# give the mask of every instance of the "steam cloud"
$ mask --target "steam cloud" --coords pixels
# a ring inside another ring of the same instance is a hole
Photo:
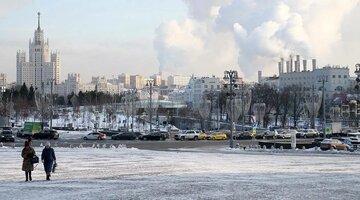
[[[286,57],[290,54],[299,54],[307,58],[322,58],[331,54],[332,48],[342,40],[341,26],[345,18],[355,7],[359,7],[360,0],[276,0],[269,1],[263,0],[209,0],[205,1],[195,0],[183,0],[189,6],[189,18],[182,22],[172,21],[162,24],[156,31],[156,37],[154,41],[154,47],[157,52],[160,65],[160,71],[181,72],[192,71],[196,73],[211,73],[218,74],[226,69],[239,67],[246,79],[254,78],[258,69],[270,73],[276,73],[276,63],[280,57]]]

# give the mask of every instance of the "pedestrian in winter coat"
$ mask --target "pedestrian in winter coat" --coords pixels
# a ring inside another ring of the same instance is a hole
[[[56,159],[54,149],[52,148],[51,147],[49,142],[47,142],[44,149],[43,149],[41,157],[42,163],[43,161],[44,168],[46,175],[46,180],[50,180],[51,173],[52,169],[54,163],[56,163]]]
[[[22,151],[23,162],[22,167],[22,171],[25,171],[25,175],[26,179],[25,181],[32,181],[31,171],[35,170],[34,169],[33,164],[32,165],[31,160],[35,154],[36,154],[34,149],[31,147],[29,142],[27,141],[25,141],[25,146]]]

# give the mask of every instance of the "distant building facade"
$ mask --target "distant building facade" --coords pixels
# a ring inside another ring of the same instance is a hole
[[[213,76],[214,77],[191,77],[191,78],[185,90],[184,94],[184,98],[185,102],[190,103],[194,105],[196,105],[200,103],[203,97],[204,92],[209,91],[217,91],[221,90],[223,84],[221,79],[217,77]]]
[[[187,85],[188,84],[191,77],[189,76],[174,75],[170,75],[167,79],[167,83],[169,87],[182,87]]]

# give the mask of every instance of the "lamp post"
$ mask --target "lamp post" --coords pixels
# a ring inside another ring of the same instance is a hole
[[[48,85],[50,82],[50,96],[51,100],[50,109],[50,129],[52,129],[53,112],[53,87],[55,80],[56,79],[48,79]]]
[[[236,82],[238,78],[238,74],[237,71],[233,70],[226,70],[224,73],[224,80],[228,81],[228,83],[225,83],[224,86],[225,88],[229,87],[229,91],[227,94],[228,97],[229,95],[231,109],[230,107],[231,114],[230,112],[231,117],[231,121],[230,138],[230,145],[229,143],[230,148],[233,148],[233,131],[235,126],[234,125],[234,115],[235,117],[234,111],[235,107],[235,103],[234,99],[236,95],[234,91],[235,88],[237,88],[237,86]]]
[[[134,124],[133,126],[134,120],[133,122],[134,116],[134,105],[135,95],[137,94],[137,90],[135,89],[129,89],[128,91],[128,95],[130,95],[131,101],[131,127],[132,131],[130,132],[134,132],[133,127],[134,129]]]
[[[319,82],[323,83],[322,84],[322,98],[323,114],[323,121],[322,125],[323,133],[323,137],[326,138],[326,131],[325,133],[326,125],[326,121],[325,104],[325,82],[327,82],[327,76],[323,75],[319,77]]]
[[[152,93],[153,95],[152,91],[153,93],[152,88],[152,87],[157,85],[154,84],[154,80],[151,79],[146,81],[146,86],[149,87],[150,91],[150,98],[149,102],[150,106],[149,113],[150,131],[151,133],[152,127]]]
[[[44,128],[44,110],[45,102],[44,87],[44,82],[41,82],[41,105],[42,103],[41,108],[41,130],[45,129]]]
[[[98,94],[97,96],[98,90],[98,85],[96,81],[95,88],[95,116],[96,114],[95,119],[96,119],[95,126],[95,132],[97,132],[98,126],[98,122],[99,118],[97,108],[97,100],[98,100],[97,98]]]
[[[242,121],[242,134],[246,133],[245,132],[244,125],[245,127],[245,98],[246,96],[244,95],[245,85],[244,87],[244,83],[242,80],[241,86],[242,90],[241,94],[242,108],[242,116],[243,114],[242,118],[243,116]]]
[[[9,108],[9,112],[8,123],[9,127],[11,125],[10,121],[11,122],[12,111],[13,107],[13,96],[14,90],[15,89],[11,88],[10,93]]]

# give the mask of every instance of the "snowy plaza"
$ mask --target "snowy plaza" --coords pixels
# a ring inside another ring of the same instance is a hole
[[[1,147],[0,152],[0,199],[4,200],[11,199],[140,199],[291,199],[360,199],[360,159],[358,154],[309,152],[286,152],[282,153],[234,151],[227,149],[180,149],[165,151],[159,151],[141,150],[133,148],[55,148],[58,165],[57,171],[53,174],[51,181],[45,181],[45,174],[41,163],[33,170],[33,182],[25,182],[24,174],[21,170],[22,159],[21,154],[22,148]],[[35,147],[37,154],[41,153],[42,147]]]

